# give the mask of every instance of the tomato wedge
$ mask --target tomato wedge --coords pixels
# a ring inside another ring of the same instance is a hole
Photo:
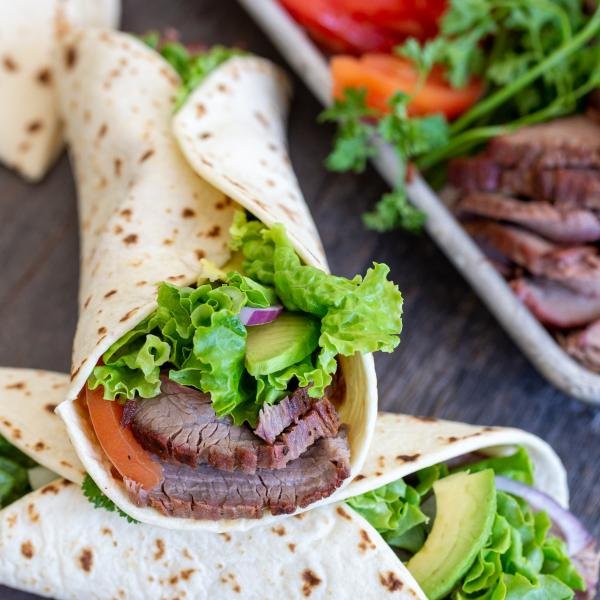
[[[146,490],[152,489],[162,481],[162,469],[159,464],[154,461],[134,437],[130,429],[121,427],[121,419],[124,407],[117,402],[103,399],[103,389],[99,387],[94,390],[86,389],[86,400],[93,427],[101,447],[113,465],[122,476],[137,482]]]
[[[386,54],[373,53],[357,58],[350,56],[337,56],[331,59],[331,71],[333,82],[333,93],[335,98],[343,98],[345,88],[367,88],[367,105],[383,112],[389,112],[388,102],[395,93],[400,91],[409,94],[414,94],[418,84],[418,74],[410,60]],[[483,82],[475,77],[464,87],[455,89],[445,80],[442,68],[435,68],[429,75],[421,88],[417,91],[408,108],[410,116],[422,116],[442,112],[448,119],[456,118],[476,102],[483,92]]]

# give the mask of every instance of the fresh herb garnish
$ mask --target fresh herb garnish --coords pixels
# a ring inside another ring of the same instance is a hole
[[[81,488],[85,497],[93,504],[95,508],[101,508],[109,512],[115,512],[132,524],[138,524],[139,522],[116,506],[113,501],[104,494],[103,493],[92,478],[87,474],[86,474],[82,483]]]
[[[366,160],[374,156],[378,148],[373,138],[377,134],[396,149],[401,175],[392,194],[384,196],[373,212],[365,216],[366,225],[379,231],[399,227],[414,230],[414,215],[409,212],[405,186],[406,164],[411,160],[430,177],[432,167],[452,157],[467,153],[491,138],[519,128],[576,112],[585,96],[600,85],[600,44],[596,43],[600,30],[600,8],[586,15],[585,3],[578,0],[451,0],[441,21],[438,37],[422,43],[412,38],[396,49],[396,53],[412,61],[423,81],[435,66],[444,67],[448,83],[455,87],[463,87],[473,75],[482,78],[486,89],[485,96],[454,122],[448,125],[440,114],[432,121],[408,117],[406,109],[411,97],[395,96],[390,103],[391,114],[386,116],[376,114],[366,106],[366,92],[348,88],[344,98],[322,113],[321,120],[338,122],[338,132],[327,166],[336,171],[363,170]],[[380,116],[380,124],[373,124],[372,120]]]
[[[151,32],[142,37],[143,41],[162,56],[172,66],[182,79],[182,84],[177,93],[175,104],[175,112],[179,109],[194,89],[213,71],[222,64],[234,56],[242,55],[245,53],[238,49],[217,45],[205,50],[197,52],[192,52],[181,43],[173,41],[162,41],[161,36],[158,32]]]
[[[327,160],[327,165],[331,170],[363,172],[367,159],[376,155],[376,135],[393,145],[397,153],[400,167],[400,176],[396,188],[381,199],[373,211],[364,215],[364,221],[367,226],[378,231],[385,231],[400,227],[412,232],[419,232],[425,222],[424,214],[411,205],[408,201],[405,190],[406,166],[411,159],[446,142],[448,135],[447,123],[441,115],[408,118],[407,107],[410,100],[408,95],[401,93],[396,94],[391,101],[391,113],[383,115],[366,106],[366,90],[346,89],[344,100],[336,100],[332,106],[320,115],[319,120],[337,122],[338,127],[333,150]]]

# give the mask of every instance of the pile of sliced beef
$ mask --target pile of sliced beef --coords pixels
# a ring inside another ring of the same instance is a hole
[[[517,295],[543,324],[557,334],[557,338],[569,354],[592,370],[600,372],[600,255],[597,250],[600,239],[600,124],[598,108],[592,100],[588,116],[580,115],[521,129],[514,133],[494,139],[480,155],[453,160],[449,169],[450,183],[460,192],[456,210],[464,225],[499,271],[508,279]]]
[[[201,519],[260,518],[266,510],[276,514],[289,513],[330,495],[349,475],[349,450],[345,426],[340,424],[337,412],[330,398],[336,390],[328,390],[328,396],[318,399],[309,398],[306,388],[299,388],[275,405],[267,405],[261,410],[256,428],[252,430],[248,425],[235,426],[229,417],[216,417],[209,395],[173,382],[164,377],[162,381],[160,396],[128,403],[121,426],[131,427],[134,436],[162,467],[163,481],[153,489],[147,491],[131,480],[125,480],[126,487],[136,503],[143,506],[151,506],[169,515]]]

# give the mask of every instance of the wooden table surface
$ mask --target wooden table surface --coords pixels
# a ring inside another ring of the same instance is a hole
[[[334,273],[348,276],[364,271],[374,259],[388,264],[405,297],[403,341],[395,354],[377,356],[381,410],[413,413],[484,424],[517,426],[528,429],[552,444],[567,466],[573,508],[595,535],[600,537],[600,412],[559,392],[538,375],[429,238],[396,233],[381,235],[365,230],[359,217],[386,189],[374,170],[358,176],[329,174],[323,166],[333,130],[315,123],[320,107],[297,78],[290,122],[290,142],[292,159],[303,190],[319,228]],[[42,184],[33,187],[0,167],[0,262],[3,273],[0,283],[0,365],[68,371],[77,308],[78,250],[75,190],[68,161],[64,155]],[[171,26],[182,32],[183,40],[240,45],[284,65],[282,59],[254,23],[233,0],[124,0],[123,30],[139,32]],[[0,587],[0,599],[23,600],[34,596]]]

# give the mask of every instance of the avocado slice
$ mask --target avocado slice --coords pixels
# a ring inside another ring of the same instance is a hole
[[[245,362],[246,369],[252,376],[266,375],[283,369],[300,361],[314,351],[317,347],[320,334],[320,323],[315,319],[307,315],[295,313],[284,313],[270,323],[247,328],[247,342]]]
[[[488,469],[477,473],[460,472],[441,479],[433,485],[436,502],[436,514],[433,526],[422,548],[407,563],[408,568],[430,600],[437,600],[447,596],[466,573],[490,536],[496,512],[496,491],[493,470]]]

